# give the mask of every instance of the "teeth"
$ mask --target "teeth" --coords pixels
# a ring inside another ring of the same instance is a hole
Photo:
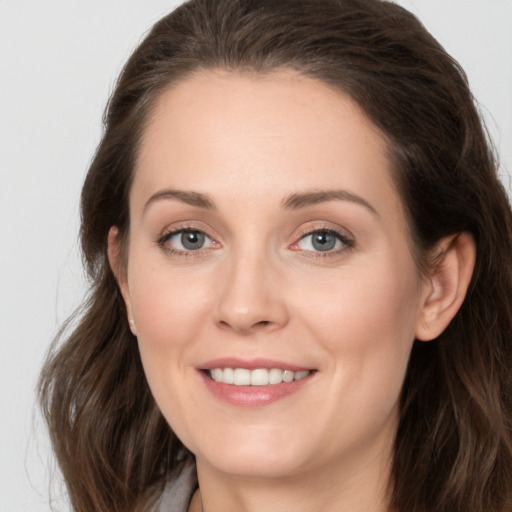
[[[269,374],[269,379],[268,377],[269,384],[280,384],[283,380],[283,371],[279,369],[275,368],[273,368],[268,372]]]
[[[294,372],[289,370],[285,370],[283,373],[283,378],[282,376],[283,382],[292,382],[294,379]]]
[[[308,370],[294,372],[290,370],[282,370],[277,368],[267,369],[260,369],[250,370],[242,368],[216,368],[208,371],[212,380],[226,384],[233,384],[239,386],[248,386],[246,385],[258,386],[273,385],[300,380],[306,378],[311,372]]]
[[[234,370],[230,368],[223,369],[225,370],[220,369],[220,381],[221,381],[227,384],[234,384]]]
[[[308,376],[310,372],[308,370],[305,370],[301,371],[295,372],[294,376],[294,380],[300,380]]]
[[[251,381],[251,371],[247,369],[237,368],[238,369],[234,369],[234,384],[238,386],[245,385],[250,385]]]
[[[213,380],[218,381],[223,381],[223,370],[220,368],[216,368],[211,371],[211,375]]]
[[[269,374],[268,370],[264,369],[258,369],[250,371],[251,375],[250,380],[251,385],[256,386],[268,385],[269,383]]]

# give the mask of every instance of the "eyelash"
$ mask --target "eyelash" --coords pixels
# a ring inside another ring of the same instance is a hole
[[[213,240],[205,231],[194,226],[184,226],[177,229],[172,230],[165,233],[157,240],[157,244],[165,251],[172,256],[177,257],[195,257],[200,256],[209,248],[203,248],[196,250],[183,250],[175,249],[166,245],[169,240],[174,236],[181,233],[188,232],[194,233],[198,233],[203,235],[211,240]]]
[[[302,251],[308,253],[308,257],[319,258],[325,258],[339,256],[340,253],[354,248],[356,244],[354,240],[331,228],[327,227],[315,227],[314,229],[306,230],[300,234],[297,241],[293,243],[290,247],[296,246],[307,237],[319,233],[324,233],[333,236],[343,244],[342,248],[336,250],[316,251]],[[157,240],[157,244],[170,255],[177,257],[196,257],[201,256],[204,252],[208,251],[208,248],[203,248],[196,250],[183,250],[175,249],[165,244],[175,235],[186,232],[198,233],[215,242],[205,231],[194,226],[184,226],[165,233]],[[301,249],[295,249],[298,251]]]
[[[350,238],[336,230],[326,226],[322,227],[316,227],[304,230],[299,236],[297,242],[294,242],[291,247],[296,246],[308,236],[320,233],[333,236],[342,243],[343,247],[336,250],[318,251],[304,251],[307,255],[307,257],[316,258],[327,258],[339,256],[341,253],[354,248],[356,244],[354,239]]]

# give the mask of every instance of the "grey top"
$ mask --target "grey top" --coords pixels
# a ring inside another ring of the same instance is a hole
[[[158,502],[152,510],[152,512],[187,512],[192,496],[198,485],[195,464],[191,463],[186,465],[177,479],[168,482]]]

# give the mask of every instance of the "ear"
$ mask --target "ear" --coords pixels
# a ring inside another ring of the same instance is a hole
[[[451,321],[459,309],[466,295],[473,272],[476,258],[476,246],[472,235],[467,231],[441,239],[433,250],[434,262],[426,282],[422,307],[416,328],[416,338],[423,341],[429,341],[440,335]]]
[[[133,334],[136,335],[136,330],[133,318],[126,269],[123,261],[121,241],[118,228],[115,227],[111,227],[108,236],[108,258],[111,269],[116,279],[126,307],[127,315],[130,328]]]

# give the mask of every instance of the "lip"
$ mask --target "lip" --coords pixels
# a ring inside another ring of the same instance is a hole
[[[297,371],[312,370],[312,368],[296,365],[286,362],[276,360],[260,358],[252,359],[249,360],[237,358],[223,358],[219,359],[211,360],[197,366],[198,370],[211,370],[217,368],[242,368],[250,370],[265,368],[269,369],[274,368],[278,368],[284,370]]]
[[[243,360],[236,358],[224,358],[209,361],[197,367],[197,372],[210,393],[223,402],[236,407],[249,408],[264,407],[296,393],[309,384],[317,372],[313,369],[280,361],[267,359],[259,359]],[[207,375],[207,371],[215,368],[244,368],[250,370],[262,368],[278,368],[284,370],[298,371],[313,370],[308,376],[300,380],[278,384],[262,386],[238,386],[214,381]]]

